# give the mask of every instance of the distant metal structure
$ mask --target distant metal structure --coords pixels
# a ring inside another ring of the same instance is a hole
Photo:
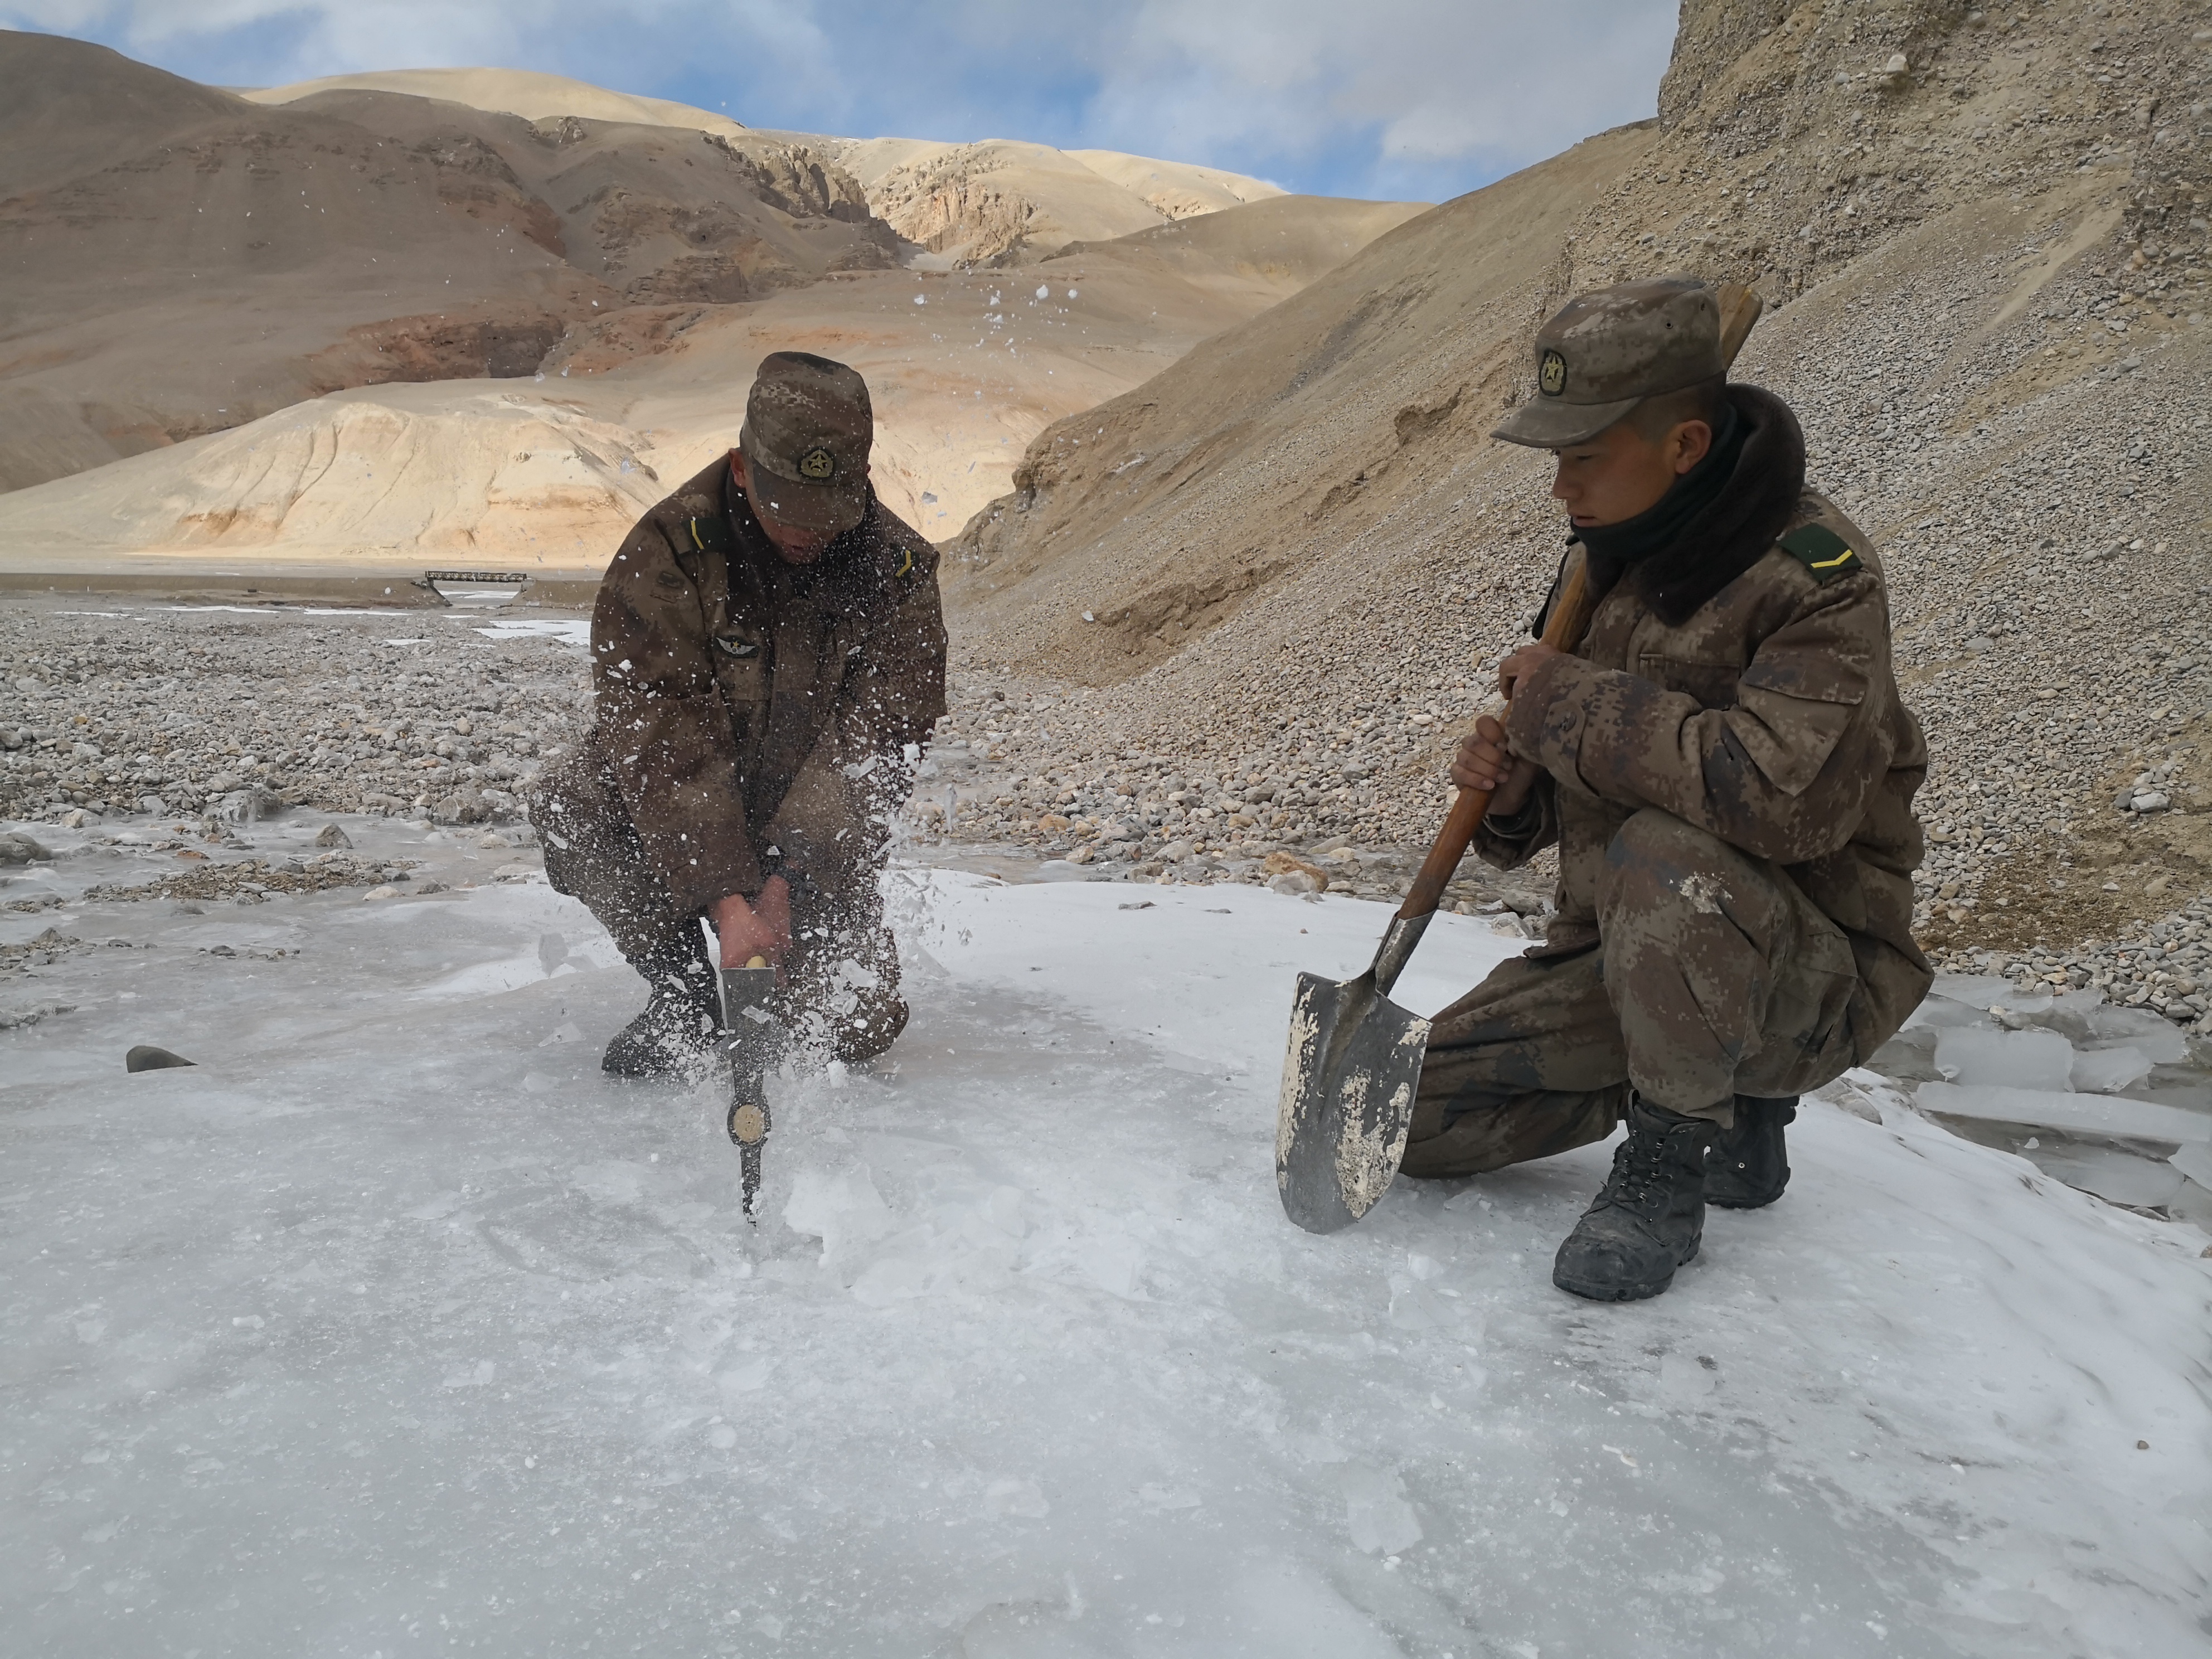
[[[445,590],[448,586],[460,592],[464,602],[481,605],[494,595],[468,590],[502,589],[509,591],[493,600],[502,605],[525,589],[532,580],[527,573],[435,569],[427,571],[422,578],[410,584],[429,594],[441,605],[451,609],[454,598]]]

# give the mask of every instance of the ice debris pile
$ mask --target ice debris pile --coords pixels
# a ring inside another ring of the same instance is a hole
[[[2163,1017],[2141,1008],[2107,1003],[2095,988],[2027,990],[1998,977],[1944,975],[1899,1035],[1874,1058],[1875,1069],[1911,1087],[1916,1105],[1963,1134],[2024,1155],[2058,1179],[2123,1206],[2212,1223],[2212,1086],[2189,1037]]]
[[[2093,989],[2114,1003],[2160,1014],[2178,1024],[2193,1024],[2199,1032],[2212,1032],[2212,896],[2198,893],[2177,909],[2126,930],[2118,939],[2089,941],[2073,948],[2040,945],[2019,950],[1939,953],[1939,961],[1966,974],[1996,975],[2030,992]]]

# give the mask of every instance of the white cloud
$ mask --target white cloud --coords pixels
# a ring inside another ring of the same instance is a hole
[[[1267,142],[1293,155],[1309,152],[1344,131],[1373,132],[1382,155],[1426,161],[1480,158],[1518,164],[1550,154],[1595,130],[1650,113],[1674,33],[1673,7],[1637,0],[1559,0],[1536,6],[1491,0],[1371,0],[1354,9],[1324,0],[1222,0],[1195,6],[1147,0],[1129,34],[1128,57],[1105,76],[1103,94],[1118,120],[1139,126],[1203,118],[1225,139]]]
[[[618,8],[586,0],[0,0],[0,21],[94,38],[199,79],[238,85],[381,68],[493,65],[533,69],[717,107],[752,124],[866,136],[1006,137],[1170,155],[1341,191],[1374,181],[1431,179],[1462,189],[1652,109],[1675,23],[1674,0],[1097,0],[1079,6],[1004,0],[631,0]]]

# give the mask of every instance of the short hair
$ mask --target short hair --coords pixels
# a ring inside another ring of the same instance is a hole
[[[1726,377],[1720,374],[1672,392],[1652,395],[1641,401],[1625,418],[1644,441],[1656,445],[1678,426],[1692,421],[1703,421],[1717,434],[1723,416]]]

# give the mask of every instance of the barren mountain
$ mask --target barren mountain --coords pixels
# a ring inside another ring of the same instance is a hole
[[[307,397],[382,380],[527,376],[572,325],[627,304],[746,300],[842,270],[890,266],[898,239],[870,214],[851,176],[802,146],[752,135],[562,118],[548,125],[392,92],[328,91],[271,109],[134,64],[103,49],[44,35],[0,33],[0,485],[19,487],[249,420]]]
[[[1901,674],[1934,743],[1923,925],[1936,944],[2078,938],[2159,910],[2206,878],[2204,728],[2212,338],[2204,327],[2207,31],[2194,7],[1713,4],[1690,0],[1656,121],[1615,131],[1401,227],[1279,307],[1209,341],[1152,382],[1041,435],[1003,498],[968,526],[946,567],[965,658],[1084,687],[1079,738],[1008,741],[1006,827],[1103,778],[1159,812],[1171,774],[1239,780],[1267,795],[1269,836],[1425,838],[1435,823],[1443,752],[1549,579],[1565,538],[1541,456],[1492,443],[1486,432],[1528,386],[1529,332],[1569,295],[1622,277],[1685,272],[1754,283],[1771,306],[1737,372],[1786,396],[1808,426],[1814,477],[1873,533],[1891,580]],[[994,728],[1041,728],[1000,711]]]
[[[948,263],[995,264],[1051,255],[1073,242],[1109,240],[1171,222],[1284,195],[1279,187],[1237,174],[1105,151],[1067,152],[1037,144],[1004,141],[957,144],[885,137],[864,141],[823,141],[860,181],[873,210],[905,237]]]
[[[452,68],[371,72],[323,77],[276,88],[243,90],[239,95],[258,104],[280,106],[337,90],[388,93],[463,105],[480,111],[515,115],[534,123],[549,124],[570,117],[610,124],[664,125],[739,137],[747,130],[729,117],[674,101],[616,92],[561,76],[507,69]]]
[[[871,209],[907,239],[948,264],[996,263],[1047,257],[1072,241],[1108,240],[1156,225],[1283,195],[1278,185],[1222,170],[1106,150],[1062,151],[1041,144],[1000,139],[964,143],[896,137],[852,138],[781,132],[771,136],[840,162],[859,179]],[[520,116],[543,126],[569,117],[622,125],[659,125],[738,138],[749,131],[726,117],[672,101],[615,93],[561,76],[491,68],[388,71],[333,76],[240,94],[265,106],[289,106],[341,90],[406,94]]]
[[[614,94],[558,77],[487,70],[339,76],[237,97],[51,35],[0,34],[0,492],[62,479],[206,435],[239,434],[9,504],[9,563],[98,561],[104,553],[192,547],[316,559],[409,550],[597,562],[655,478],[728,441],[733,388],[766,351],[803,342],[853,358],[875,379],[884,422],[880,483],[902,511],[942,533],[1008,485],[1012,460],[1045,423],[1133,386],[1204,337],[1285,298],[1414,208],[1293,199],[1256,179],[1105,151],[1077,158],[1042,146],[827,139],[757,131],[690,106]],[[1085,257],[1097,273],[1087,301],[1044,302],[1052,282],[1084,276],[1008,266],[1215,218],[1215,228]],[[525,527],[505,492],[562,455],[562,527]],[[945,293],[957,322],[895,270],[902,260],[928,273],[988,264],[997,275]],[[342,505],[347,479],[395,478],[409,456],[408,485],[356,520]],[[329,399],[367,386],[434,381],[478,382],[441,392]],[[538,435],[510,444],[516,420]]]
[[[177,563],[178,557],[418,571],[423,564],[492,562],[577,571],[602,566],[637,513],[734,441],[745,388],[760,358],[774,349],[811,349],[854,363],[869,380],[878,422],[875,483],[896,512],[942,536],[1008,487],[1015,461],[1044,426],[1139,385],[1205,337],[1277,304],[1419,208],[1284,197],[1097,245],[1024,270],[964,272],[854,271],[735,306],[700,301],[613,308],[571,331],[534,379],[364,386],[295,404],[241,426],[0,497],[0,562],[20,570],[112,570]]]

